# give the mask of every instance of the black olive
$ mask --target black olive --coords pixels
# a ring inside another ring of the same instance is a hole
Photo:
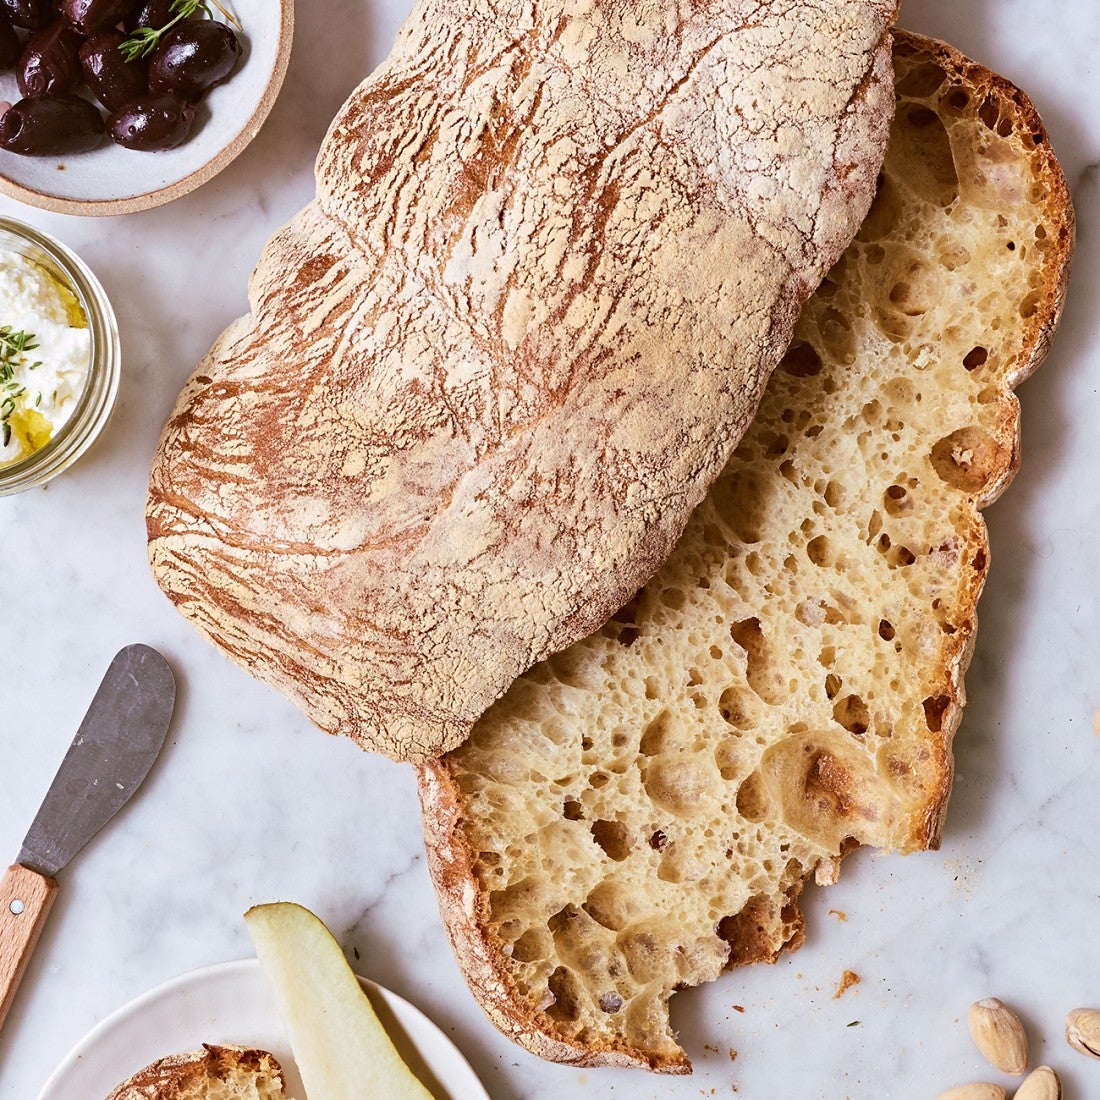
[[[155,29],[161,29],[180,14],[172,9],[173,0],[144,0],[131,15],[124,19],[124,27],[130,33],[138,27],[149,27]],[[195,18],[197,13],[193,13],[189,18]]]
[[[52,21],[58,12],[55,0],[0,0],[0,5],[7,13],[16,27],[33,30],[42,29]]]
[[[141,60],[127,61],[118,48],[125,37],[120,31],[109,31],[90,38],[80,47],[79,56],[85,80],[90,90],[109,111],[118,110],[130,102],[144,95],[148,91],[146,63]]]
[[[238,37],[227,24],[215,20],[201,20],[179,24],[167,32],[150,57],[149,84],[152,91],[169,91],[184,99],[192,100],[200,98],[210,88],[228,78],[236,66],[242,51]]]
[[[132,150],[155,151],[169,149],[181,144],[189,136],[196,112],[193,106],[169,93],[154,93],[136,99],[110,115],[107,120],[107,133],[117,143]]]
[[[32,35],[25,44],[18,60],[17,77],[20,90],[25,97],[64,93],[77,87],[84,80],[78,53],[82,38],[61,17],[50,25]]]
[[[0,117],[0,147],[13,152],[28,155],[58,155],[87,151],[97,146],[102,139],[103,123],[99,110],[88,100],[73,94],[62,94],[19,100]]]
[[[74,29],[83,35],[90,36],[115,26],[137,7],[137,0],[62,0],[61,13]]]
[[[16,63],[22,48],[21,43],[16,33],[7,10],[0,7],[0,71],[5,71],[9,69]]]

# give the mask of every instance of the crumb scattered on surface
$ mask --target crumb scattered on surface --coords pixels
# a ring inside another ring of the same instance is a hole
[[[738,1051],[734,1048],[730,1048],[728,1052],[731,1062],[736,1060],[738,1055]]]
[[[834,915],[839,922],[847,922],[848,918],[844,911],[837,909],[829,909],[828,911],[829,915]]]
[[[851,987],[860,983],[861,979],[859,975],[853,971],[845,969],[843,972],[836,991],[833,996],[833,999],[838,999]]]
[[[732,1006],[733,1010],[743,1014],[745,1010],[744,1006],[737,1005]]]

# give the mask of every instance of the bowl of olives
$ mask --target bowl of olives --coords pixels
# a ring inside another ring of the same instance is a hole
[[[192,191],[229,164],[256,135],[270,111],[286,73],[293,30],[293,0],[0,0],[0,192],[26,203],[62,213],[90,215],[127,213],[157,206]]]

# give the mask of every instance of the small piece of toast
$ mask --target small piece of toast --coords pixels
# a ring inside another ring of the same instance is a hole
[[[111,1092],[106,1100],[288,1100],[281,1066],[275,1057],[267,1051],[230,1044],[204,1044],[201,1049],[164,1057],[138,1071]]]

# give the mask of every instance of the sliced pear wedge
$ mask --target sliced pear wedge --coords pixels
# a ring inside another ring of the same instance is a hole
[[[394,1045],[345,958],[343,951],[321,920],[304,907],[291,903],[272,903],[251,908],[244,917],[262,967],[274,989],[294,1055],[309,1100],[364,1100],[367,1096],[393,1100],[432,1100],[431,1094],[411,1072]]]

